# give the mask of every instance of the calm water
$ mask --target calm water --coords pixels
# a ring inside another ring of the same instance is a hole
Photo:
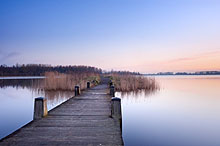
[[[0,79],[0,118],[0,139],[6,136],[21,127],[29,122],[33,119],[34,99],[37,97],[45,97],[47,98],[47,102],[48,108],[49,110],[53,108],[73,96],[75,94],[72,92],[60,92],[62,91],[45,92],[42,88],[44,81],[44,79],[40,78],[40,79],[35,77],[34,79],[31,79],[31,77],[27,77],[29,78],[14,78]]]
[[[119,93],[116,95],[122,98],[123,122],[123,138],[126,146],[220,146],[220,76],[161,76],[156,78],[160,84],[161,88],[159,91],[152,93],[142,93],[138,94],[122,95]]]
[[[220,76],[162,76],[157,78],[161,88],[158,92],[143,92],[136,94],[122,95],[118,92],[116,95],[122,98],[123,122],[123,138],[126,146],[207,146],[220,146]],[[3,79],[5,80],[0,79],[0,131],[0,139],[32,120],[34,103],[34,98],[41,96],[48,97],[48,108],[51,109],[74,95],[72,92],[46,92],[42,90],[43,79],[34,79],[26,78],[25,80],[21,79]]]

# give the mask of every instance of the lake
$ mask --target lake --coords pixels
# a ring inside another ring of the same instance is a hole
[[[34,103],[34,99],[37,97],[47,97],[47,102],[48,110],[50,110],[55,107],[61,103],[74,96],[74,92],[60,91],[50,91],[50,92],[42,90],[44,83],[44,77],[8,77],[3,79],[2,77],[0,80],[0,101],[1,99],[0,106],[0,139],[6,136],[33,120]]]
[[[121,97],[122,101],[123,131],[123,138],[126,146],[198,146],[220,146],[220,141],[219,137],[220,133],[220,76],[155,76],[160,86],[160,90],[153,92],[143,92],[126,94],[116,93],[116,97]],[[29,122],[33,119],[34,98],[41,96],[48,98],[48,108],[51,109],[73,96],[74,92],[63,92],[59,91],[53,92],[45,92],[42,88],[44,82],[44,78],[36,78],[16,79],[0,79],[0,117],[0,138],[2,138]]]
[[[220,146],[220,137],[219,139],[220,131],[220,76],[155,76],[160,85],[160,90],[152,93],[144,93],[124,95],[122,96],[120,92],[115,95],[122,98],[123,134],[123,138],[126,146],[174,146]]]

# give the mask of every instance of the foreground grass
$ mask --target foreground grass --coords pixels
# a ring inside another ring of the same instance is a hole
[[[74,73],[66,74],[55,72],[46,72],[45,75],[46,77],[45,82],[44,89],[49,91],[52,90],[67,90],[72,91],[75,89],[75,85],[79,85],[82,91],[83,90],[87,88],[87,82],[89,81],[91,84],[91,86],[95,86],[96,85],[100,82],[100,78],[99,74],[89,73]]]
[[[126,92],[142,90],[148,91],[146,90],[154,90],[159,89],[159,87],[155,79],[155,78],[146,77],[142,76],[131,75],[127,75],[111,74],[110,76],[111,80],[113,83],[115,87],[116,91]]]

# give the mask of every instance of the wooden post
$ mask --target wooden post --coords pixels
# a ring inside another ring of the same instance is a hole
[[[114,84],[112,83],[114,82],[110,81],[109,86],[110,87]]]
[[[90,82],[87,82],[87,88],[90,88]]]
[[[114,85],[111,85],[110,90],[110,94],[113,98],[115,95],[115,89]]]
[[[34,119],[39,119],[47,115],[48,114],[47,107],[47,99],[43,97],[37,97],[39,98],[35,98],[34,109]]]
[[[75,86],[75,96],[80,95],[80,87],[79,86]]]
[[[121,106],[121,99],[117,97],[112,97],[111,102],[111,117],[117,120],[119,120],[119,122],[121,130],[122,130],[122,121]]]

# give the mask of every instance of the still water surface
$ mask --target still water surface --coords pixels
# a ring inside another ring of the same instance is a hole
[[[34,99],[37,97],[45,97],[47,98],[47,102],[48,110],[50,110],[58,105],[63,102],[72,97],[73,97],[74,93],[73,92],[53,91],[47,92],[43,90],[42,89],[42,88],[44,84],[44,79],[41,77],[35,77],[31,79],[31,77],[26,78],[28,77],[23,78],[19,77],[20,78],[10,78],[0,79],[0,118],[0,139],[4,137],[18,129],[24,125],[28,123],[33,119]]]
[[[220,140],[220,76],[157,76],[156,78],[160,85],[160,90],[153,92],[142,92],[135,94],[125,94],[117,93],[116,95],[122,98],[123,130],[123,138],[126,146],[207,146],[220,146]],[[20,127],[31,121],[33,116],[34,98],[41,96],[48,97],[48,108],[51,109],[74,95],[72,92],[63,92],[59,91],[53,92],[46,92],[42,90],[43,79],[9,79],[11,80],[1,79],[0,82],[0,134],[0,139],[11,133]]]
[[[220,146],[220,76],[157,76],[156,78],[160,85],[161,90],[147,94],[143,92],[139,94],[120,95],[122,94],[117,92],[117,96],[122,98],[123,122],[123,138],[126,146]]]

